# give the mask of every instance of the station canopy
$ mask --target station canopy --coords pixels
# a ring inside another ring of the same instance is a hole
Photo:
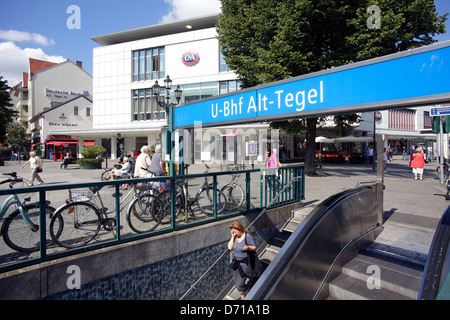
[[[375,111],[396,108],[438,104],[450,102],[450,40],[423,47],[305,75],[208,98],[187,104],[178,106],[174,110],[174,128],[187,128],[196,126],[211,127],[300,118],[307,118],[330,115]]]

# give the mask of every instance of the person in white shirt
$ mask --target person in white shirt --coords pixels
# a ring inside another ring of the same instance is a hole
[[[134,175],[135,178],[147,178],[149,173],[147,170],[151,163],[151,160],[149,155],[150,151],[150,147],[145,145],[141,148],[141,152],[140,154],[136,159],[136,161]]]
[[[38,157],[34,151],[32,151],[28,154],[30,154],[30,158],[22,167],[23,169],[26,165],[30,164],[31,172],[31,178],[30,180],[33,185],[33,183],[36,178],[39,182],[39,184],[43,184],[44,182],[41,178],[38,173],[38,168],[42,172],[43,160]]]

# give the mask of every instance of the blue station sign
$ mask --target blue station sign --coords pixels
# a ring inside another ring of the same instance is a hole
[[[438,108],[431,108],[430,111],[430,116],[437,116],[450,115],[450,107],[440,107]]]
[[[423,105],[450,101],[450,40],[428,46],[340,67],[238,91],[231,94],[217,96],[176,107],[174,111],[174,127],[191,127],[198,121],[205,127],[212,126],[297,118],[380,110],[399,107]]]

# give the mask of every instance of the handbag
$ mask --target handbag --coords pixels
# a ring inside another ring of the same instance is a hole
[[[251,278],[256,280],[257,279],[261,276],[263,272],[263,268],[261,262],[258,257],[256,253],[256,251],[252,251],[248,250],[247,252],[248,260],[248,264],[251,268]],[[245,237],[245,244],[248,245],[247,241],[247,237]]]
[[[41,173],[43,171],[42,168],[38,168],[40,167],[36,168],[36,172],[39,173]]]

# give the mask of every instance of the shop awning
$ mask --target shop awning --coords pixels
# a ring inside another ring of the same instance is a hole
[[[367,143],[374,140],[373,139],[372,137],[363,136],[365,137],[361,137],[345,136],[347,137],[333,138],[334,143],[335,142],[356,142]]]
[[[57,146],[73,144],[77,144],[77,142],[69,141],[49,141],[45,143],[48,145],[52,145]]]
[[[74,141],[49,141],[45,143],[48,145],[52,145],[57,146],[73,144],[78,144],[78,142]],[[87,145],[95,145],[95,142],[85,141],[84,143],[85,147]]]

